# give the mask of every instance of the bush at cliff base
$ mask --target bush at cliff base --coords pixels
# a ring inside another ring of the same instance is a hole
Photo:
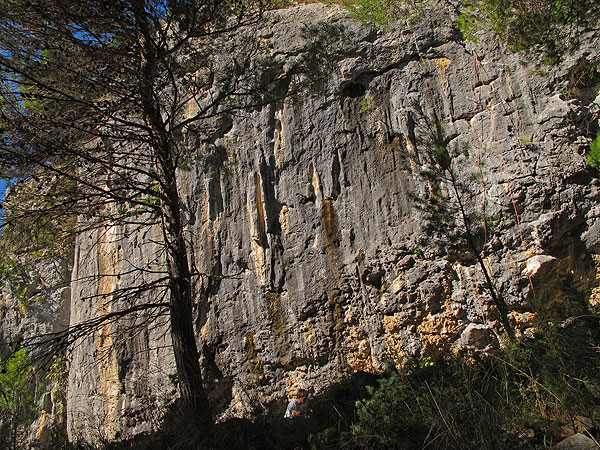
[[[383,377],[376,388],[371,388],[369,398],[356,402],[351,421],[339,421],[325,430],[312,435],[310,441],[313,449],[343,448],[348,449],[510,449],[514,448],[543,449],[576,432],[586,432],[598,439],[598,427],[600,423],[600,316],[589,314],[560,324],[546,323],[536,337],[512,344],[494,354],[472,355],[465,359],[448,359],[426,364],[416,364],[407,372],[392,370]]]

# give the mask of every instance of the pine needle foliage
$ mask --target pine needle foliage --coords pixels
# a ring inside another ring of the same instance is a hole
[[[461,14],[455,24],[467,39],[476,41],[479,31],[491,32],[498,42],[504,42],[512,51],[535,50],[543,56],[543,62],[550,64],[557,63],[563,55],[579,45],[582,32],[597,30],[600,13],[600,4],[595,0],[479,0],[469,1],[463,2]]]

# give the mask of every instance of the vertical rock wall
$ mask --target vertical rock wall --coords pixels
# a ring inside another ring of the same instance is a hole
[[[70,440],[96,444],[123,439],[155,429],[160,422],[161,412],[177,397],[175,381],[176,370],[170,342],[168,323],[168,311],[162,308],[136,310],[129,314],[99,323],[74,346],[71,352],[67,391],[67,423]],[[72,285],[71,325],[80,324],[95,318],[153,303],[160,303],[165,289],[146,292],[135,287],[156,282],[158,269],[162,262],[156,242],[160,241],[161,235],[158,227],[106,226],[78,236]]]
[[[512,322],[525,333],[537,309],[558,305],[575,295],[589,296],[597,281],[600,182],[582,155],[586,142],[569,140],[573,114],[593,107],[594,94],[588,99],[564,94],[570,75],[579,62],[600,56],[591,48],[545,76],[523,55],[507,55],[494,46],[468,46],[451,26],[452,12],[446,11],[404,31],[384,32],[365,29],[348,19],[340,9],[318,5],[308,5],[279,12],[259,36],[264,53],[285,70],[299,58],[303,45],[323,36],[303,31],[322,23],[321,30],[336,29],[344,39],[327,39],[330,55],[340,55],[318,92],[230,116],[215,139],[228,153],[222,170],[205,174],[198,166],[180,173],[187,236],[196,268],[206,275],[196,287],[209,301],[196,305],[195,320],[203,370],[214,408],[221,417],[254,415],[270,405],[284,404],[287,391],[302,386],[318,392],[345,375],[360,370],[377,372],[390,362],[454,352],[464,345],[497,346],[501,328],[478,264],[460,237],[436,233],[436,221],[424,209],[436,196],[454,229],[462,229],[451,184],[423,178],[420,109],[424,117],[437,117],[443,125],[452,162],[473,212],[493,226],[478,233],[487,269],[510,308]],[[166,318],[159,315],[137,327],[147,316],[141,314],[124,323],[107,323],[73,352],[69,380],[69,431],[71,438],[92,441],[120,439],[151,429],[163,408],[176,398],[175,372]],[[135,286],[136,276],[110,277],[111,268],[129,274],[125,265],[141,266],[157,258],[158,229],[110,229],[99,235],[79,237],[74,276],[71,323],[125,305],[110,294],[115,287]]]

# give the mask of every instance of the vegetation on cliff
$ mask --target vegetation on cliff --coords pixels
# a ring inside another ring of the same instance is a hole
[[[368,397],[358,402],[349,416],[332,413],[333,426],[313,435],[311,441],[316,449],[340,448],[357,449],[479,449],[548,448],[574,433],[581,432],[594,439],[599,439],[600,365],[598,315],[588,313],[564,322],[542,322],[534,338],[523,338],[501,350],[486,354],[463,355],[459,358],[448,358],[435,362],[418,362],[405,372],[392,371],[381,379],[376,387],[370,388]]]
[[[279,100],[291,80],[282,74],[257,77],[253,67],[234,61],[213,67],[213,52],[227,49],[226,41],[239,27],[260,22],[263,5],[259,2],[71,2],[0,0],[0,11],[6,19],[0,22],[0,107],[0,154],[5,172],[26,180],[41,176],[58,178],[57,191],[48,191],[42,200],[18,202],[18,189],[7,213],[3,237],[13,253],[34,257],[55,255],[73,234],[121,226],[160,226],[165,269],[150,283],[102,293],[98,296],[132,300],[142,291],[155,290],[157,302],[111,312],[52,337],[60,346],[130,313],[160,308],[169,312],[181,396],[188,405],[200,407],[202,420],[190,423],[175,410],[172,428],[139,440],[138,448],[152,448],[160,441],[165,448],[242,448],[255,438],[270,448],[291,448],[309,443],[315,448],[509,448],[516,444],[539,449],[567,433],[581,429],[597,438],[598,406],[600,400],[598,314],[584,306],[567,318],[543,318],[534,334],[489,354],[462,354],[460,359],[406,361],[406,371],[392,370],[365,392],[338,386],[325,396],[312,399],[312,413],[292,423],[266,417],[255,425],[228,423],[214,427],[205,420],[210,414],[202,383],[192,319],[191,303],[206,301],[205,292],[193,288],[202,275],[190,263],[190,245],[186,238],[177,171],[196,163],[195,159],[213,161],[210,146],[222,114]],[[598,13],[597,3],[569,2],[571,15],[560,4],[541,15],[543,2],[530,11],[531,3],[489,1],[469,5],[456,24],[466,34],[477,35],[475,27],[488,28],[515,49],[542,49],[552,63],[576,41],[569,35],[565,46],[541,47],[564,35],[503,33],[515,26],[531,27],[530,17],[518,18],[529,10],[536,26],[542,18],[564,31],[589,27]],[[490,292],[507,330],[511,328],[507,308],[483,261],[452,168],[442,122],[422,116],[418,121],[430,143],[422,167],[433,184],[442,177],[454,190],[454,199],[467,234],[459,231],[486,276]],[[381,24],[395,17],[409,22],[419,15],[426,2],[380,2],[367,0],[349,5],[354,14],[372,24]],[[5,281],[16,287],[13,296],[21,296],[23,283],[16,278],[15,260],[7,253],[0,262]],[[598,138],[590,143],[589,165],[597,165]],[[199,143],[208,153],[190,156],[188,143]],[[372,97],[363,99],[361,114],[376,108]],[[216,149],[216,167],[224,163],[223,149]],[[106,271],[98,276],[118,279],[124,274]],[[141,267],[140,272],[156,274],[153,267]],[[582,19],[583,5],[590,10]],[[193,431],[182,436],[182,427]],[[442,215],[439,207],[433,219]]]
[[[46,280],[39,274],[41,267],[56,265],[60,266],[59,261],[71,254],[73,247],[76,215],[69,209],[74,185],[71,181],[53,177],[36,178],[24,183],[17,183],[11,187],[3,202],[2,229],[0,236],[0,291],[4,297],[0,305],[3,310],[18,309],[17,315],[22,316],[27,312],[28,306],[44,299],[44,292],[52,288],[48,284],[51,280]],[[66,284],[68,280],[63,279],[60,284]],[[16,346],[17,342],[4,343]]]
[[[556,63],[565,54],[581,44],[581,31],[597,29],[600,16],[600,5],[594,0],[483,0],[479,1],[464,1],[461,14],[456,23],[458,27],[468,39],[477,40],[476,33],[481,30],[493,34],[498,41],[505,42],[512,51],[533,50],[541,53],[546,63]]]
[[[463,0],[456,2],[447,2],[455,5],[459,14],[455,24],[467,39],[477,41],[477,35],[485,34],[493,35],[497,41],[505,43],[513,51],[533,50],[542,54],[548,64],[557,62],[561,56],[581,45],[581,31],[597,30],[600,17],[600,5],[594,0]],[[435,0],[334,0],[345,6],[358,19],[369,25],[376,27],[387,27],[396,22],[406,25],[413,23],[421,17],[435,4]]]
[[[25,349],[21,348],[5,361],[0,363],[0,444],[3,448],[15,450],[22,447],[21,445],[28,431],[28,427],[35,417],[35,388],[32,384],[31,373],[31,367]]]

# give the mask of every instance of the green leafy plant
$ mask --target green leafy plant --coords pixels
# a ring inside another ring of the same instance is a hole
[[[46,380],[50,383],[51,389],[52,387],[51,393],[56,395],[63,399],[64,399],[64,392],[66,385],[67,376],[68,372],[67,373],[66,357],[62,354],[60,354],[55,356],[48,372],[46,376]]]
[[[140,195],[135,198],[136,202],[138,203],[137,210],[140,212],[146,212],[155,211],[159,207],[160,203],[160,188],[158,183],[150,183],[140,190]]]
[[[367,97],[363,99],[362,99],[360,103],[360,112],[363,113],[368,113],[375,109],[375,103],[373,98],[371,97]]]
[[[476,16],[476,11],[473,6],[469,6],[464,10],[454,22],[454,27],[459,30],[467,41],[474,42],[478,41],[476,34],[477,30],[481,27],[480,21]]]
[[[21,348],[5,361],[0,364],[0,386],[1,390],[0,399],[0,442],[4,448],[16,449],[32,421],[34,416],[35,406],[35,398],[31,378],[32,369],[25,349]]]
[[[589,146],[589,150],[586,155],[587,161],[590,166],[596,168],[600,167],[600,134],[599,132],[595,139],[590,142]]]
[[[419,362],[419,366],[420,368],[433,367],[435,364],[435,362],[431,357],[427,356],[426,357],[422,357],[420,361]]]
[[[9,294],[11,299],[15,301],[18,304],[25,305],[27,302],[27,287],[28,281],[27,273],[30,266],[25,263],[21,263],[16,259],[14,254],[3,252],[0,255],[0,284],[5,294]]]

